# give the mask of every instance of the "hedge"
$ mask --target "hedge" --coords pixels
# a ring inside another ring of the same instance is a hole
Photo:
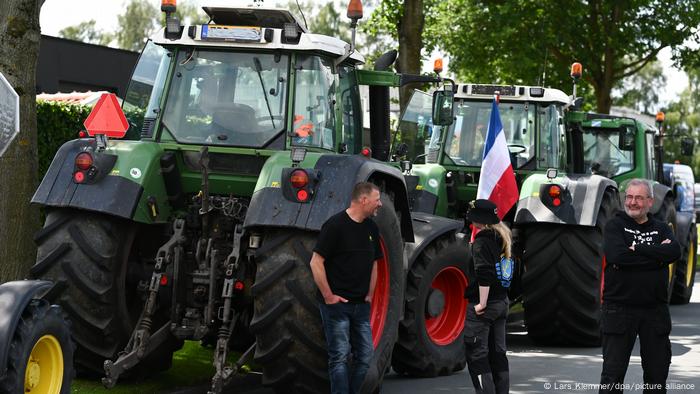
[[[37,101],[37,120],[39,180],[43,179],[45,173],[48,169],[58,149],[67,141],[78,138],[78,133],[84,129],[83,123],[92,110],[92,106],[88,106],[44,101]],[[141,124],[143,115],[138,111],[127,113],[127,119],[133,119],[134,123]],[[129,130],[125,139],[138,139],[136,126]]]

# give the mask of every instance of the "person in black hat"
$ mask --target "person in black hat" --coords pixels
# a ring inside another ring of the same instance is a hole
[[[510,229],[502,223],[497,215],[497,206],[489,200],[480,199],[470,202],[466,220],[471,221],[477,233],[471,246],[472,254],[472,265],[471,270],[475,279],[465,291],[465,298],[469,299],[464,333],[468,368],[476,393],[509,393],[509,368],[506,353],[505,331],[509,302],[506,289],[497,278],[496,265],[501,260],[501,256],[511,258],[511,245],[512,241]]]

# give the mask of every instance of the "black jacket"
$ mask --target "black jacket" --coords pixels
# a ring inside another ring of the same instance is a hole
[[[668,299],[668,265],[680,257],[680,246],[668,225],[651,217],[644,224],[639,224],[622,211],[609,221],[605,227],[603,240],[606,263],[603,298],[604,302],[643,306],[652,306],[657,303],[666,303]],[[668,239],[672,242],[668,244],[660,244],[664,239]],[[634,244],[635,251],[629,248]]]
[[[486,286],[490,287],[488,301],[505,299],[507,295],[507,291],[497,279],[495,265],[500,259],[502,251],[502,239],[498,233],[490,229],[486,229],[478,232],[472,245],[472,266],[470,270],[473,274],[472,276],[473,280],[468,286],[465,292],[465,296],[471,303],[479,303],[479,297],[478,286]]]

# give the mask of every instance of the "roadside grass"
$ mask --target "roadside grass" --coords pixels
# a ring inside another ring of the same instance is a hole
[[[213,354],[213,348],[202,347],[197,341],[186,341],[182,349],[174,353],[172,367],[173,368],[142,381],[120,380],[114,388],[108,390],[103,387],[99,379],[74,379],[71,391],[74,394],[121,394],[144,393],[161,393],[170,392],[174,389],[208,383],[215,372],[212,362]],[[240,354],[231,354],[230,359],[236,360]]]

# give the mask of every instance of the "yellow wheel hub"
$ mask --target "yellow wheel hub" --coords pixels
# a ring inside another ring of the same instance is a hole
[[[35,343],[26,366],[24,388],[25,393],[42,394],[59,394],[61,389],[64,369],[62,349],[58,340],[52,335],[44,335]]]

